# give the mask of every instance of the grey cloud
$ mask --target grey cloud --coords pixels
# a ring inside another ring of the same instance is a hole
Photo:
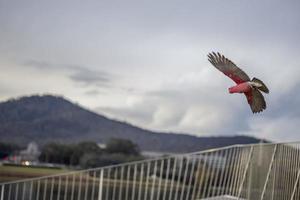
[[[154,130],[174,130],[174,124],[178,124],[184,111],[181,107],[179,107],[175,104],[173,104],[164,98],[156,96],[150,96],[145,93],[139,93],[139,96],[142,100],[135,103],[129,106],[121,107],[97,107],[96,110],[101,113],[104,113],[112,117],[121,119],[128,122],[136,124],[143,124],[143,127]]]
[[[85,94],[91,96],[96,96],[101,94],[105,94],[105,92],[97,90],[98,89],[91,89],[93,90],[89,90],[84,93]]]
[[[110,83],[112,82],[113,78],[113,76],[109,73],[98,70],[93,70],[86,67],[85,66],[75,65],[54,64],[50,62],[35,60],[32,59],[27,61],[22,65],[36,68],[40,70],[47,70],[51,71],[64,70],[67,72],[67,76],[76,83],[79,83],[84,86],[110,87]]]
[[[111,81],[112,80],[112,76],[109,74],[105,72],[92,70],[85,68],[81,67],[77,67],[74,73],[75,74],[73,74],[69,76],[73,81],[82,83],[86,85],[107,86],[105,87],[107,87]]]
[[[300,82],[298,82],[288,90],[283,93],[280,92],[280,90],[273,92],[277,92],[279,93],[277,98],[272,99],[270,110],[271,111],[267,112],[268,117],[272,118],[276,118],[284,116],[289,117],[295,118],[300,116],[300,106],[299,108],[300,102]]]
[[[148,126],[152,120],[152,118],[153,108],[149,107],[142,107],[138,106],[134,108],[123,108],[103,107],[99,107],[95,108],[96,112],[103,114],[103,113],[111,117],[138,125],[141,124],[146,127],[152,129]]]
[[[254,119],[249,120],[249,129],[244,131],[240,132],[242,134],[255,136],[257,137],[279,142],[288,141],[294,141],[296,137],[297,138],[299,134],[297,130],[298,130],[298,126],[300,122],[300,118],[296,117],[292,118],[287,116],[283,116],[275,118],[262,117],[258,117]]]
[[[46,70],[57,69],[58,67],[59,66],[53,65],[53,64],[49,62],[37,60],[31,59],[26,61],[22,64],[25,66],[33,67],[39,69]]]
[[[183,90],[177,89],[171,89],[152,91],[142,94],[142,101],[130,107],[112,108],[98,108],[97,110],[115,117],[120,117],[124,120],[133,122],[137,124],[142,124],[146,127],[151,129],[155,128],[156,130],[189,132],[198,135],[234,135],[249,128],[248,121],[249,117],[253,116],[243,96],[236,102],[230,95],[226,94],[226,98],[219,98],[217,94],[213,94],[200,87],[196,89],[187,89]],[[233,105],[238,105],[237,107]]]
[[[5,85],[1,83],[1,80],[0,83],[0,99],[4,98],[8,96],[9,96],[10,92],[14,89],[9,86],[10,85]]]

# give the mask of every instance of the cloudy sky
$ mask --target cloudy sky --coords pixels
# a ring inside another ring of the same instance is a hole
[[[299,126],[300,122],[300,36],[300,1],[296,0],[281,1],[277,0],[226,0],[201,0],[102,1],[69,1],[65,0],[31,1],[0,0],[0,100],[4,101],[10,98],[26,95],[48,93],[61,95],[87,108],[114,118],[153,130],[189,133],[200,136],[245,134],[277,141],[287,141],[300,140]],[[206,55],[212,51],[219,51],[232,60],[249,74],[263,80],[269,86],[270,94],[265,96],[268,108],[265,112],[253,115],[243,95],[237,94],[228,94],[227,88],[235,84],[209,64]]]

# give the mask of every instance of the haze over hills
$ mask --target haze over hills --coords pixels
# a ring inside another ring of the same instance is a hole
[[[243,136],[221,137],[199,137],[182,134],[175,134],[149,131],[120,121],[110,119],[102,115],[100,115],[81,107],[59,96],[46,95],[40,96],[34,96],[24,97],[17,99],[13,99],[0,103],[0,131],[1,141],[6,141],[13,142],[24,145],[31,141],[34,141],[40,144],[44,144],[50,141],[55,141],[71,143],[85,140],[89,140],[101,143],[105,142],[111,138],[120,138],[129,139],[138,144],[141,150],[169,152],[189,152],[235,144],[256,143],[261,140],[251,137]]]

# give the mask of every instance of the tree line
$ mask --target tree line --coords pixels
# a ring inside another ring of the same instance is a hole
[[[69,144],[62,143],[56,142],[50,142],[41,147],[41,153],[38,159],[41,162],[60,164],[70,166],[74,166],[82,168],[87,168],[100,167],[110,165],[118,164],[131,161],[140,160],[144,158],[141,156],[139,147],[134,143],[130,140],[113,138],[108,141],[105,148],[101,148],[96,142],[90,141],[85,141],[77,143]],[[0,159],[4,159],[6,157],[10,155],[17,154],[22,148],[15,144],[0,142]]]
[[[19,145],[12,143],[0,142],[0,159],[2,159],[16,152],[21,150],[21,147]]]
[[[89,168],[98,167],[116,164],[131,161],[143,159],[140,153],[139,147],[130,140],[122,139],[110,139],[107,143],[105,148],[101,148],[97,143],[89,141],[82,142],[75,144],[65,144],[54,142],[49,143],[43,146],[39,159],[42,162],[61,164],[72,166],[79,166],[82,168]]]

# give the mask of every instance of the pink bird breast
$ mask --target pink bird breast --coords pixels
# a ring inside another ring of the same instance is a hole
[[[239,84],[235,86],[229,88],[229,93],[244,93],[250,91],[251,87],[251,86],[248,82],[244,82],[244,83]]]

